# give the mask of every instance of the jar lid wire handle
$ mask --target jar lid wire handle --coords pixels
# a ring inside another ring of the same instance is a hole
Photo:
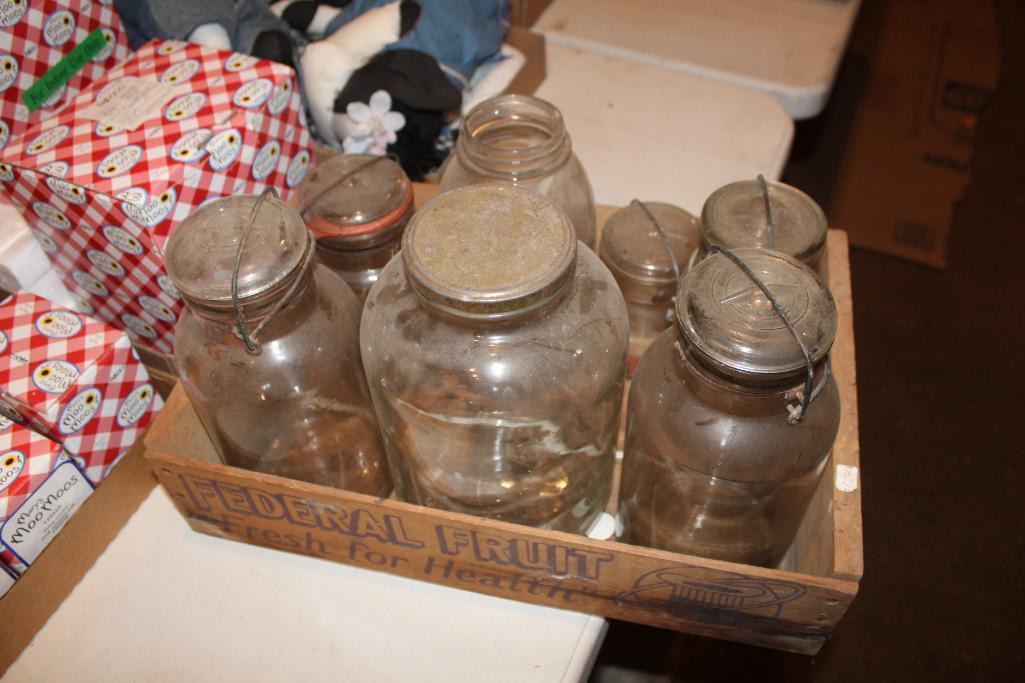
[[[361,164],[349,172],[340,176],[329,183],[312,197],[304,203],[299,210],[300,216],[304,218],[307,211],[318,201],[334,189],[354,176],[360,173],[375,164],[388,157],[382,156],[375,156],[375,157]]]
[[[789,414],[787,421],[790,425],[795,425],[801,421],[806,413],[813,397],[817,395],[824,384],[824,378],[828,376],[825,372],[820,386],[813,389],[814,367],[810,353],[785,311],[768,288],[748,266],[731,251],[716,245],[711,245],[708,250],[709,256],[720,253],[730,260],[739,269],[758,287],[772,306],[775,313],[779,316],[799,347],[804,357],[806,374],[804,390],[799,394],[801,402],[798,406],[787,406]]]
[[[257,336],[264,328],[290,300],[304,279],[303,275],[312,263],[315,251],[312,247],[313,238],[310,234],[306,257],[300,267],[300,274],[293,281],[290,287],[258,325],[250,333],[238,295],[238,279],[242,256],[250,233],[254,225],[259,208],[269,193],[277,200],[278,195],[274,187],[267,187],[258,197],[252,208],[248,223],[240,239],[233,266],[230,291],[238,329],[233,330],[234,335],[243,342],[247,351],[252,354],[260,353],[261,346]],[[283,227],[284,221],[279,209],[279,219]]]
[[[671,300],[675,301],[676,296],[675,292],[678,292],[681,284],[681,273],[680,268],[668,236],[659,222],[647,205],[642,201],[638,199],[633,199],[630,205],[636,205],[643,211],[656,230],[662,245],[669,257],[674,275],[675,285],[674,295]],[[671,306],[667,316],[670,322],[672,321],[672,308]]]
[[[772,219],[772,215],[770,203],[770,195],[768,183],[763,174],[759,174],[757,178],[762,190],[766,221],[766,227],[768,235],[768,248],[775,251],[774,236],[774,228]]]

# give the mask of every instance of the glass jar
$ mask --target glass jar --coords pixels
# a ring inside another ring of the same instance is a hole
[[[182,222],[168,240],[165,256],[167,272],[187,304],[175,328],[175,362],[181,382],[209,436],[226,464],[251,470],[386,497],[393,488],[361,364],[358,342],[360,303],[342,279],[312,258],[313,240],[296,211],[274,197],[235,196],[208,204]],[[241,322],[233,306],[232,279],[241,240],[243,244],[237,268],[237,301],[242,314]]]
[[[610,273],[591,250],[578,244],[567,217],[554,203],[532,192],[502,185],[480,185],[441,194],[415,214],[405,234],[401,252],[387,265],[367,300],[362,319],[361,341],[365,366],[400,498],[419,504],[521,524],[583,534],[608,503],[617,436],[628,340],[628,325],[624,301]]]
[[[826,244],[828,224],[822,209],[811,197],[796,188],[780,182],[756,179],[734,182],[719,188],[709,196],[703,207],[701,219],[703,247],[705,251],[713,244],[730,250],[745,247],[759,247],[784,253],[800,261],[813,269],[817,269]]]
[[[796,422],[804,394],[808,359],[760,289],[727,256],[717,253],[697,264],[684,280],[676,301],[677,324],[658,337],[637,366],[630,392],[620,500],[627,542],[711,558],[765,566],[777,565],[790,544],[827,463],[839,425],[840,407],[838,390],[825,359],[836,332],[836,305],[810,269],[784,254],[758,249],[739,249],[734,252],[768,288],[792,322],[814,365],[812,402]]]
[[[652,218],[657,221],[665,235],[681,276],[685,273],[689,259],[700,244],[700,222],[692,214],[676,206],[660,202],[646,202],[641,205],[633,203],[610,216],[603,227],[599,254],[618,282],[625,299],[630,322],[630,346],[628,366],[631,374],[638,361],[655,337],[672,324],[673,299],[679,284],[672,260]],[[644,207],[651,212],[650,218]]]
[[[298,203],[302,217],[316,238],[319,260],[346,281],[362,303],[383,268],[401,246],[401,235],[414,209],[412,186],[402,168],[391,159],[367,154],[339,154],[332,151],[318,150],[318,164],[299,188]]]
[[[440,185],[441,192],[467,185],[491,182],[504,182],[531,190],[550,198],[565,211],[575,229],[577,238],[594,250],[596,239],[596,217],[593,193],[587,174],[572,150],[571,140],[558,109],[545,100],[525,95],[503,95],[483,101],[463,117],[455,150],[445,164]]]

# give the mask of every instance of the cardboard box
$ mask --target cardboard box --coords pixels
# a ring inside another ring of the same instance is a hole
[[[126,34],[110,0],[6,0],[0,3],[0,60],[5,74],[0,77],[0,150],[30,127],[55,115],[85,87],[104,76],[108,71],[130,55]],[[95,31],[100,31],[102,38],[97,50],[87,43],[84,48],[91,56],[82,54],[82,63],[72,59],[64,65],[70,75],[65,84],[59,85],[38,109],[31,111],[23,98],[24,93],[84,42]]]
[[[63,445],[93,485],[99,485],[117,461],[143,433],[163,404],[127,336],[114,328],[53,304],[30,293],[22,292],[0,304],[0,398],[34,430]]]
[[[961,3],[947,1],[889,3],[880,34],[872,36],[872,47],[852,45],[852,57],[866,60],[870,67],[865,92],[856,109],[830,208],[831,223],[847,230],[853,244],[938,267],[945,266],[954,205],[970,182],[975,126],[996,85],[999,65],[998,35],[990,3]]]
[[[145,439],[146,455],[163,487],[193,529],[200,532],[486,594],[698,634],[808,654],[817,652],[855,597],[862,571],[862,554],[855,362],[847,246],[843,232],[832,230],[828,242],[829,282],[838,307],[839,329],[830,357],[842,404],[841,424],[831,459],[790,550],[779,568],[771,569],[714,560],[511,524],[373,497],[239,469],[222,464],[182,389],[178,386]],[[417,204],[427,201],[434,189],[417,185]],[[598,207],[599,225],[614,211],[609,207]]]
[[[79,507],[92,493],[93,487],[59,444],[33,432],[26,427],[0,416],[0,561],[20,576],[29,568],[61,530]]]
[[[201,204],[228,195],[258,193],[270,185],[286,200],[305,175],[311,162],[310,142],[293,71],[284,65],[176,41],[152,42],[85,91],[64,111],[11,141],[0,157],[0,177],[82,310],[125,331],[137,342],[163,353],[171,353],[174,325],[182,303],[163,268],[162,249],[173,228]]]
[[[0,598],[2,598],[14,584],[18,577],[18,576],[1,561],[0,562]]]

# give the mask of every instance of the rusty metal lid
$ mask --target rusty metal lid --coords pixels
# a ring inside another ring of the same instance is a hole
[[[289,284],[302,268],[313,240],[295,209],[276,198],[243,195],[230,197],[210,203],[191,214],[173,232],[165,247],[165,267],[175,286],[186,299],[203,306],[228,309],[232,307],[231,288],[232,274],[240,242],[249,225],[254,207],[260,201],[241,258],[238,277],[238,295],[240,302],[251,303],[266,296],[271,296]]]
[[[678,325],[686,340],[699,357],[714,369],[741,380],[772,381],[800,373],[806,366],[804,353],[763,292],[738,266],[721,253],[714,253],[695,266],[683,280],[676,303]],[[837,311],[833,298],[811,269],[788,255],[757,248],[731,250],[768,289],[787,315],[815,363],[822,358],[832,345],[837,329]]]
[[[639,284],[649,284],[657,286],[675,285],[675,277],[671,260],[656,228],[641,206],[633,203],[617,211],[607,220],[602,231],[600,255],[617,279],[627,278]],[[684,269],[691,255],[701,244],[700,223],[696,217],[683,209],[671,204],[659,202],[644,202],[666,234],[680,269]]]
[[[576,256],[577,243],[572,225],[563,211],[551,200],[529,191],[509,186],[486,184],[464,187],[439,195],[414,215],[403,237],[402,256],[410,284],[422,298],[437,307],[463,317],[498,318],[514,315],[533,309],[551,298],[571,275]]]
[[[796,188],[780,182],[766,181],[764,189],[759,179],[735,182],[724,186],[712,193],[704,204],[701,218],[703,242],[706,248],[715,244],[727,249],[759,247],[785,253],[809,265],[815,265],[825,246],[828,224],[823,211],[813,199]],[[766,212],[766,191],[768,195],[769,208]],[[771,216],[771,230],[768,217]]]

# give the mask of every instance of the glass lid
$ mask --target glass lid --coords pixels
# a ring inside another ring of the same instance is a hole
[[[632,204],[613,214],[606,222],[602,231],[600,250],[601,257],[617,277],[624,276],[643,284],[674,284],[675,280],[672,263],[655,226],[640,205]],[[645,206],[649,209],[667,236],[682,274],[685,270],[692,252],[700,246],[700,223],[697,218],[688,212],[674,205],[660,202],[644,202]]]

